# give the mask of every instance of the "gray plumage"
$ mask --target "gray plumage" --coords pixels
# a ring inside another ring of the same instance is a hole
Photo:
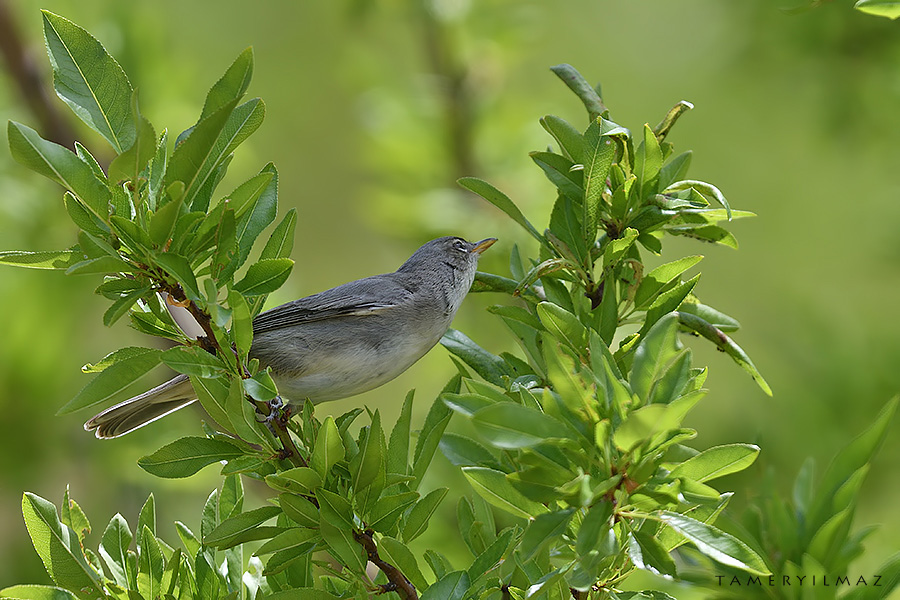
[[[254,321],[254,336],[250,356],[269,366],[282,398],[290,404],[297,405],[308,399],[315,403],[349,397],[375,388],[393,379],[412,365],[437,343],[446,331],[473,282],[479,256],[495,241],[492,237],[473,244],[455,236],[431,240],[418,249],[397,271],[356,280],[276,307],[259,315]],[[94,430],[98,438],[117,437],[158,419],[193,402],[196,396],[187,376],[179,375],[164,384],[103,411],[85,423],[85,429]]]

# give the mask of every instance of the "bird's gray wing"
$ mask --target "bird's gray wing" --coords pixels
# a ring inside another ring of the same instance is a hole
[[[364,315],[392,309],[408,300],[412,296],[413,289],[397,279],[395,273],[370,277],[352,282],[278,306],[261,314],[254,319],[253,325],[255,334],[305,323],[341,317]]]

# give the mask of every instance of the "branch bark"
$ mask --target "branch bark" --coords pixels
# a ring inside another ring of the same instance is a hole
[[[419,600],[415,588],[399,569],[380,558],[373,536],[374,532],[370,528],[364,531],[354,530],[353,535],[355,540],[363,547],[366,552],[368,560],[377,566],[387,577],[390,583],[380,586],[379,594],[393,591],[398,593],[403,600]]]

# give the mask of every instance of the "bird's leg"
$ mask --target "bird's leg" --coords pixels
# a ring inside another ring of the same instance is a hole
[[[272,434],[282,442],[282,448],[279,452],[279,458],[283,460],[288,459],[297,466],[306,466],[306,462],[302,458],[290,436],[287,426],[292,415],[291,404],[285,403],[279,395],[264,404],[268,409],[268,414],[264,416],[261,422],[264,422]]]

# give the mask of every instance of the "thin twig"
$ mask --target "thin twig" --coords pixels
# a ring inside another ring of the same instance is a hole
[[[353,535],[355,540],[363,547],[366,552],[368,560],[374,564],[387,576],[389,583],[381,586],[378,594],[394,591],[398,593],[403,600],[419,600],[415,588],[399,569],[380,558],[373,536],[374,532],[370,528],[364,531],[354,530]]]

